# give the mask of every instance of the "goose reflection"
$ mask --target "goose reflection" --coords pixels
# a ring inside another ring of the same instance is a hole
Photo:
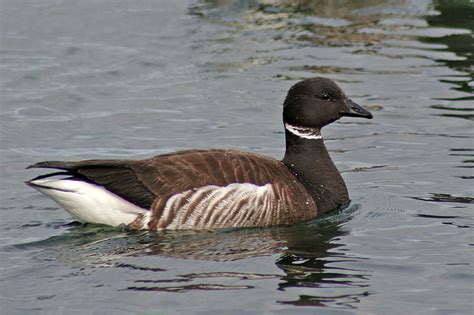
[[[348,255],[341,238],[349,232],[343,228],[344,224],[349,218],[351,210],[343,212],[307,223],[293,226],[268,229],[245,229],[210,232],[159,233],[149,239],[150,243],[144,251],[148,255],[154,255],[184,259],[220,261],[233,261],[264,256],[275,257],[275,264],[284,273],[255,273],[227,271],[195,273],[177,275],[171,279],[151,280],[152,276],[134,280],[134,285],[127,288],[129,290],[179,292],[194,290],[225,290],[252,289],[262,280],[274,279],[277,291],[283,291],[276,302],[283,304],[322,306],[335,304],[350,307],[368,294],[369,281],[367,272],[351,269],[347,267],[354,260],[360,259]],[[237,280],[230,286],[223,278],[233,278]],[[291,296],[296,299],[284,299]]]
[[[260,281],[270,281],[275,289],[275,301],[282,304],[324,306],[333,305],[351,307],[363,297],[368,295],[369,275],[367,271],[354,270],[350,267],[353,261],[362,259],[352,256],[347,250],[342,238],[350,233],[343,226],[357,207],[352,208],[302,224],[292,226],[260,229],[233,229],[213,231],[164,231],[153,233],[122,230],[99,226],[72,226],[69,232],[43,241],[15,246],[17,248],[42,248],[45,255],[84,268],[112,268],[136,271],[132,279],[127,280],[128,285],[122,290],[165,292],[187,292],[193,290],[232,290],[253,289],[261,285]],[[273,258],[277,268],[267,267],[268,272],[259,273],[236,271],[234,261],[239,261],[239,266],[252,266],[255,260],[265,256]],[[204,261],[221,262],[218,270],[213,270],[215,264],[199,264],[198,273],[176,273],[176,266],[194,261]]]
[[[293,226],[268,229],[248,229],[175,233],[158,233],[152,236],[148,235],[148,244],[142,254],[194,260],[220,261],[225,262],[265,256],[275,257],[275,264],[284,273],[255,273],[227,271],[194,273],[177,275],[170,279],[151,280],[152,276],[134,280],[134,285],[127,288],[129,290],[179,292],[194,290],[230,290],[254,288],[260,280],[274,279],[278,291],[287,291],[292,294],[282,293],[283,297],[296,296],[296,299],[278,299],[278,303],[285,304],[321,306],[335,304],[350,307],[368,294],[369,281],[367,272],[349,268],[351,262],[360,258],[350,256],[345,250],[345,246],[341,238],[349,233],[344,228],[344,223],[350,216],[350,210],[306,223]],[[236,282],[229,286],[224,278],[234,278]],[[126,268],[144,268],[136,266],[126,266]],[[304,290],[304,294],[298,293]]]

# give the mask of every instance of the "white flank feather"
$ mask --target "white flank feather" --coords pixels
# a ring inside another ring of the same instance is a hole
[[[162,225],[167,229],[219,228],[232,225],[239,226],[253,226],[257,220],[265,220],[265,216],[272,216],[272,206],[271,201],[274,196],[272,185],[268,184],[261,186],[248,183],[234,183],[223,187],[211,185],[202,187],[171,196],[167,202],[160,220],[159,227],[161,222],[170,222]],[[176,206],[181,203],[181,208]],[[252,209],[257,210],[252,213]]]
[[[72,215],[76,219],[81,222],[103,224],[113,226],[117,226],[121,224],[130,224],[140,215],[149,218],[149,211],[135,205],[112,193],[100,186],[78,180],[68,179],[52,179],[38,179],[30,182],[34,188],[52,199]],[[144,222],[145,227],[147,222]]]

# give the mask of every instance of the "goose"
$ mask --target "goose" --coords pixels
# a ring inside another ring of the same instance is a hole
[[[323,127],[345,116],[372,119],[371,113],[348,98],[335,82],[327,78],[315,77],[298,82],[290,88],[283,105],[283,119],[286,141],[286,151],[282,160],[244,151],[226,149],[188,150],[165,154],[142,160],[117,160],[47,161],[34,164],[26,168],[38,168],[57,169],[52,173],[38,176],[25,183],[52,199],[80,222],[118,226],[124,224],[133,229],[161,230],[166,229],[211,229],[237,227],[265,227],[279,225],[289,225],[312,219],[330,211],[346,207],[350,201],[346,185],[326,149],[321,133]]]

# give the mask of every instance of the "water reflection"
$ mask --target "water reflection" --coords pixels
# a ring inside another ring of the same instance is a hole
[[[329,1],[321,0],[291,1],[286,0],[264,1],[237,1],[226,0],[222,1],[203,1],[190,7],[189,11],[190,15],[196,15],[214,22],[250,31],[246,34],[239,34],[245,36],[255,36],[254,31],[266,31],[273,30],[278,32],[267,32],[268,39],[294,42],[294,40],[325,46],[349,46],[360,43],[361,47],[356,53],[373,52],[372,48],[362,48],[373,46],[387,39],[406,39],[425,35],[429,37],[441,37],[452,33],[471,34],[460,24],[460,29],[447,29],[439,28],[435,32],[429,31],[428,24],[424,17],[438,14],[431,1],[427,0],[418,1],[409,5],[403,0],[396,1],[380,0],[352,1],[347,0]],[[373,49],[380,50],[379,45]]]
[[[278,300],[283,304],[323,306],[331,304],[349,306],[370,293],[365,288],[369,286],[368,273],[362,271],[338,267],[338,263],[359,260],[349,256],[341,249],[345,246],[338,240],[348,233],[341,226],[349,217],[346,212],[332,217],[306,224],[290,227],[259,230],[239,230],[189,236],[188,240],[183,242],[181,237],[164,240],[149,247],[150,254],[184,258],[214,260],[234,260],[265,255],[273,255],[277,254],[276,265],[284,272],[283,276],[276,274],[262,274],[227,272],[213,272],[183,275],[178,275],[178,279],[163,279],[155,281],[144,279],[135,281],[136,286],[129,287],[130,290],[139,290],[177,292],[192,290],[212,290],[251,289],[256,285],[254,281],[273,279],[281,280],[278,284],[278,290],[283,291],[305,288],[305,294],[298,295],[297,300]],[[230,278],[242,281],[239,285],[227,285],[218,283],[224,278]],[[205,280],[213,280],[212,284],[206,283],[188,284],[192,281]],[[351,293],[332,295],[333,289],[338,289]]]
[[[474,118],[472,102],[474,98],[472,94],[474,87],[474,73],[471,68],[474,62],[474,54],[472,53],[474,45],[474,39],[472,35],[472,30],[474,30],[474,22],[472,18],[474,11],[474,4],[460,1],[455,2],[451,1],[441,0],[434,3],[435,7],[441,14],[426,17],[426,20],[431,27],[457,27],[470,30],[464,34],[454,34],[450,36],[420,38],[421,41],[432,44],[441,44],[445,47],[444,50],[455,53],[458,58],[449,60],[437,60],[441,63],[458,72],[459,75],[446,78],[441,78],[440,81],[452,85],[453,89],[461,92],[470,93],[470,95],[452,98],[443,100],[447,103],[440,105],[434,105],[430,107],[440,112],[434,115],[440,116],[473,120]]]
[[[462,159],[460,165],[457,165],[457,168],[464,169],[470,169],[474,168],[474,149],[470,148],[453,148],[449,150],[451,151],[450,156],[460,157]],[[467,174],[463,176],[458,176],[458,178],[465,179],[474,179],[474,178],[471,174]]]
[[[360,259],[344,251],[345,244],[340,239],[349,232],[342,227],[357,207],[354,206],[339,213],[307,223],[293,226],[264,229],[234,229],[218,231],[165,231],[152,234],[97,226],[85,226],[72,227],[68,233],[37,242],[13,246],[18,249],[32,249],[43,248],[42,255],[69,263],[82,269],[93,268],[114,268],[140,272],[130,285],[121,290],[179,292],[194,290],[232,290],[253,289],[261,281],[274,280],[277,290],[284,291],[305,287],[304,294],[299,294],[296,300],[281,300],[276,302],[285,304],[304,305],[349,305],[368,295],[369,277],[368,272],[342,267],[346,264]],[[275,264],[283,273],[260,273],[212,270],[183,274],[170,274],[169,269],[173,269],[161,257],[186,260],[223,262],[234,261],[263,256],[275,257]],[[335,288],[349,293],[335,296],[331,294]],[[233,279],[230,285],[228,279]]]
[[[289,239],[287,249],[278,259],[276,263],[278,267],[284,271],[286,275],[280,278],[284,281],[279,284],[278,288],[285,291],[294,288],[306,288],[320,289],[314,291],[314,295],[307,294],[299,295],[298,299],[292,300],[279,301],[280,303],[307,306],[324,306],[332,304],[351,307],[353,303],[358,302],[361,297],[368,296],[369,274],[364,271],[337,267],[338,262],[350,263],[361,259],[349,255],[341,250],[344,246],[336,241],[347,232],[330,223],[315,235],[314,231],[307,230],[296,238]],[[351,289],[358,288],[349,294],[333,294],[334,290],[346,291]]]
[[[474,55],[473,53],[474,39],[471,34],[474,29],[474,19],[471,18],[474,14],[474,6],[471,1],[459,1],[439,0],[434,2],[435,9],[441,14],[426,17],[426,20],[430,26],[437,27],[456,27],[466,29],[471,31],[464,34],[449,36],[445,36],[438,38],[421,38],[422,41],[430,43],[442,44],[446,46],[448,51],[453,52],[462,58],[455,60],[443,60],[444,64],[451,68],[461,72],[470,79],[453,80],[449,82],[456,86],[455,89],[465,92],[472,93],[473,89],[472,81],[474,80],[474,73],[471,68],[474,62]]]
[[[265,71],[272,79],[295,80],[317,75],[336,75],[339,81],[357,83],[360,76],[416,76],[430,68],[446,64],[456,72],[450,74],[433,72],[433,76],[439,77],[439,81],[453,85],[453,89],[463,92],[472,92],[472,51],[471,47],[473,23],[465,12],[458,14],[460,10],[473,10],[473,5],[466,3],[459,5],[450,1],[398,1],[378,0],[356,1],[341,0],[335,1],[308,0],[300,1],[277,0],[269,1],[252,1],[211,0],[198,2],[189,8],[189,14],[198,16],[208,22],[220,25],[221,32],[208,37],[206,49],[222,57],[202,64],[204,71],[215,72],[222,76],[231,76],[236,72],[249,72],[264,65]],[[470,101],[473,97],[462,95],[455,99],[435,106],[436,115],[472,120],[472,113],[445,111],[445,106],[471,110],[467,105],[452,106],[452,102]],[[364,55],[371,59],[370,66],[360,60]],[[276,73],[270,66],[276,64],[279,69]]]
[[[440,193],[432,193],[431,196],[427,197],[410,197],[417,200],[432,202],[437,202],[437,203],[441,202],[467,204],[473,204],[474,202],[474,198],[466,196],[454,196],[450,194]]]

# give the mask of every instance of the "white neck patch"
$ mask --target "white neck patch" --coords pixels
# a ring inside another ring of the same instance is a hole
[[[322,139],[322,135],[321,134],[320,129],[313,128],[307,127],[303,127],[291,125],[287,123],[285,123],[285,129],[292,133],[293,134],[301,138],[308,139]]]

